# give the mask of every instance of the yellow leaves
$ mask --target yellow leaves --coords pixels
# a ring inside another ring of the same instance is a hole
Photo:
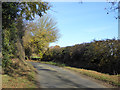
[[[25,35],[23,39],[24,39],[24,46],[27,46],[25,47],[29,46],[35,49],[31,50],[33,51],[39,52],[38,54],[42,56],[42,52],[43,53],[45,49],[48,45],[50,42],[56,41],[58,33],[57,28],[54,26],[56,25],[52,19],[48,16],[46,16],[48,15],[44,16],[40,18],[37,20],[35,21],[37,22],[32,22],[28,24],[26,30]]]

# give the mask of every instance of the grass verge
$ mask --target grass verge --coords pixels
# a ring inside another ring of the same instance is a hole
[[[83,69],[79,68],[69,67],[70,66],[65,66],[65,64],[62,64],[49,61],[51,62],[48,62],[40,61],[40,63],[49,64],[63,67],[67,69],[75,71],[87,76],[91,77],[98,80],[103,81],[111,85],[116,86],[120,86],[120,81],[117,79],[120,78],[120,74],[118,75],[112,75],[101,73],[96,71]]]
[[[58,63],[54,62],[50,62],[52,61],[48,62],[40,61],[40,63],[49,64],[62,67],[65,67],[65,64]]]
[[[13,67],[9,67],[8,70],[8,71],[5,75],[5,72],[2,76],[2,88],[37,88],[36,82],[37,83],[35,79],[35,74],[36,74],[33,67],[31,67],[33,66],[29,64],[26,66],[21,63],[16,59],[15,59],[13,63]]]

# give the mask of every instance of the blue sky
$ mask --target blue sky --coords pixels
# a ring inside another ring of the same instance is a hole
[[[117,38],[118,36],[118,21],[113,17],[117,15],[117,12],[111,12],[110,14],[106,14],[107,12],[107,11],[103,9],[109,6],[109,4],[105,2],[84,2],[81,4],[77,2],[52,2],[51,4],[52,6],[51,10],[47,12],[50,13],[55,20],[56,22],[57,20],[57,26],[61,35],[57,42],[51,43],[50,46],[53,46],[58,45],[62,47],[76,45],[74,44],[79,44],[85,42],[91,42],[94,38],[95,40],[108,39]]]

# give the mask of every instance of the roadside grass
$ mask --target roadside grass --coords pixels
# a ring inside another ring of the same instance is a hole
[[[91,77],[98,80],[103,81],[109,84],[117,87],[118,86],[120,86],[120,80],[119,82],[120,78],[120,74],[118,75],[112,75],[101,73],[96,71],[83,69],[79,68],[69,67],[70,66],[65,66],[65,64],[55,63],[57,62],[53,62],[49,61],[51,62],[40,61],[40,63],[49,64],[58,66],[63,67],[67,69],[75,71],[87,76]]]
[[[32,62],[37,62],[45,64],[49,64],[57,66],[64,67],[66,65],[64,64],[58,63],[50,61],[49,62],[36,60],[26,60]]]
[[[120,76],[120,75],[111,75],[102,73],[95,71],[91,70],[81,69],[70,67],[65,67],[66,69],[73,70],[82,74],[85,75],[92,77],[99,80],[107,82],[109,84],[116,86],[120,86],[120,81],[119,83],[118,79]]]
[[[36,56],[32,56],[29,58],[39,58],[40,60],[40,57]]]
[[[39,63],[49,64],[62,67],[65,67],[65,64],[58,63],[50,61],[50,62],[39,61],[41,62]]]
[[[29,78],[31,78],[31,82],[29,79],[28,81],[28,77],[25,76],[19,77],[12,77],[8,75],[3,75],[2,78],[2,88],[37,88],[35,84],[32,82],[31,83],[32,80],[32,79],[30,76]]]
[[[9,67],[8,70],[9,71],[6,75],[5,73],[3,74],[2,75],[2,88],[38,88],[36,84],[37,83],[35,79],[35,73],[36,75],[35,70],[28,62],[28,65],[26,66],[19,62],[18,61],[16,58],[13,62],[13,67]]]

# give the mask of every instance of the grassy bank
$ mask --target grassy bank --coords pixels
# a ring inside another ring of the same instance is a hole
[[[35,70],[32,66],[32,65],[29,64],[26,66],[19,62],[17,61],[19,60],[14,60],[13,65],[15,67],[9,67],[8,71],[9,72],[5,74],[5,72],[2,76],[2,88],[37,88],[37,83],[35,77],[36,77],[35,74],[36,76]]]
[[[96,71],[83,69],[77,68],[66,66],[64,65],[66,64],[62,64],[53,62],[49,61],[51,62],[46,62],[40,61],[40,63],[49,64],[63,67],[67,69],[75,71],[87,76],[91,77],[95,79],[103,81],[114,86],[120,86],[120,82],[118,81],[118,77],[120,77],[120,75],[112,75],[101,73]]]

